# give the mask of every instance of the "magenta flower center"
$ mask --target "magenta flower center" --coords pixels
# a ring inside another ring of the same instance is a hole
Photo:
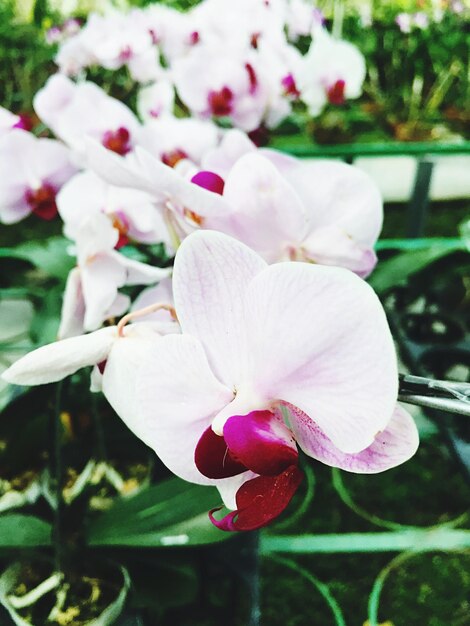
[[[344,104],[345,100],[345,80],[339,79],[331,86],[327,90],[327,97],[329,102],[334,105],[340,105]]]
[[[249,88],[249,92],[252,96],[256,91],[258,86],[258,80],[257,76],[253,67],[250,63],[246,63],[245,68],[248,74],[250,87]]]
[[[117,130],[105,132],[102,139],[103,146],[112,151],[122,156],[126,155],[132,148],[130,142],[130,132],[124,127],[119,127]]]
[[[31,116],[27,114],[21,113],[20,112],[18,122],[15,123],[13,127],[27,131],[31,131],[32,130],[34,126],[34,122]]]
[[[218,91],[210,91],[208,95],[208,102],[210,110],[214,116],[228,116],[232,111],[234,94],[231,89],[225,86]]]
[[[189,41],[190,45],[196,45],[200,40],[200,35],[198,31],[194,31],[190,34]]]
[[[56,196],[56,188],[47,183],[43,183],[41,187],[37,189],[28,189],[25,194],[25,199],[34,214],[47,221],[52,220],[57,213]]]
[[[265,410],[252,412],[247,415],[235,415],[228,419],[223,430],[223,436],[216,435],[211,427],[207,428],[197,444],[194,459],[197,467],[202,474],[213,479],[229,478],[249,470],[260,475],[244,483],[239,489],[236,496],[237,510],[217,521],[210,512],[211,521],[222,530],[251,530],[265,525],[280,514],[289,503],[300,483],[302,475],[298,467],[298,452],[292,433],[284,423],[280,414]]]
[[[285,96],[290,96],[294,98],[300,97],[300,93],[296,85],[295,80],[292,73],[288,73],[281,81]]]
[[[180,161],[188,158],[188,154],[182,150],[177,148],[175,150],[163,153],[161,157],[162,162],[166,165],[173,168]]]
[[[223,179],[217,174],[213,172],[207,171],[201,171],[192,177],[191,182],[201,187],[218,194],[221,195],[223,194],[225,184]]]

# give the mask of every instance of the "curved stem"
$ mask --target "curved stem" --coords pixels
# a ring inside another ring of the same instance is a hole
[[[128,322],[134,319],[142,317],[155,312],[159,310],[166,310],[170,312],[172,318],[178,322],[175,308],[171,305],[164,303],[157,303],[133,312],[131,312],[124,316],[119,322],[117,326],[117,333],[119,337],[123,337],[123,333],[124,329]]]

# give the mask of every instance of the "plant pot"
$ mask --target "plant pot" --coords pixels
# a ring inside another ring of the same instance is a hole
[[[16,626],[66,626],[70,624],[77,626],[107,626],[114,623],[122,612],[126,599],[130,582],[128,574],[124,568],[110,565],[100,567],[100,573],[95,576],[96,569],[80,574],[71,571],[62,575],[52,572],[50,566],[38,561],[31,564],[17,562],[8,567],[0,577],[0,603],[4,606]]]

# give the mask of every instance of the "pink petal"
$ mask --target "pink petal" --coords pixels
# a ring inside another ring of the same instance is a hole
[[[311,234],[320,228],[333,227],[339,228],[357,243],[370,248],[375,243],[382,227],[383,213],[381,193],[372,178],[358,168],[344,163],[332,161],[320,161],[308,162],[297,160],[289,166],[286,160],[281,171],[296,190],[310,214]]]
[[[291,424],[299,445],[306,454],[326,464],[349,472],[370,474],[381,472],[401,464],[411,458],[416,452],[419,442],[418,432],[413,419],[401,406],[397,405],[389,422],[384,430],[377,434],[372,444],[363,451],[353,454],[347,454],[338,449],[309,416],[292,406],[288,406],[292,417]]]
[[[239,489],[236,496],[237,510],[230,513],[220,520],[215,520],[213,513],[219,509],[212,510],[209,514],[212,523],[220,529],[226,531],[243,531],[254,530],[265,526],[282,513],[289,503],[300,484],[303,476],[301,472],[296,465],[292,465],[277,476],[261,476],[245,482]]]
[[[290,466],[297,464],[298,456],[296,445],[291,432],[284,424],[281,416],[270,411],[254,411],[246,415],[236,415],[229,418],[224,425],[223,433],[230,454],[247,468],[260,475],[278,475]]]
[[[344,231],[338,227],[331,226],[315,230],[312,234],[302,245],[303,256],[307,259],[320,264],[337,266],[349,269],[362,278],[367,277],[373,270],[377,262],[377,256],[372,248],[360,244],[355,241]]]
[[[224,197],[234,209],[233,213],[214,217],[207,220],[207,226],[234,236],[258,252],[269,262],[281,259],[288,245],[300,243],[308,233],[308,224],[307,213],[294,188],[284,178],[273,164],[266,158],[258,153],[250,153],[241,157],[234,166],[225,182]]]
[[[174,297],[179,320],[183,331],[199,339],[203,345],[212,368],[221,381],[231,386],[242,377],[246,375],[248,358],[250,353],[245,334],[245,296],[247,285],[254,276],[266,267],[264,261],[251,250],[242,244],[220,233],[199,230],[184,240],[176,256],[173,277]]]
[[[296,406],[310,416],[339,449],[348,453],[356,453],[371,445],[377,432],[384,430],[396,404],[398,375],[394,344],[383,309],[375,293],[366,283],[347,270],[303,263],[279,263],[258,274],[248,286],[246,293],[248,334],[253,361],[252,370],[245,376],[261,397],[283,400]]]
[[[192,177],[191,182],[203,188],[218,194],[222,196],[224,189],[224,180],[218,174],[208,171],[201,171]]]

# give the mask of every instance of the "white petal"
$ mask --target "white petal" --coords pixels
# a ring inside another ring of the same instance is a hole
[[[223,382],[231,386],[239,380],[247,367],[247,358],[249,351],[245,334],[245,295],[248,283],[255,275],[266,267],[265,262],[245,245],[223,234],[209,231],[199,231],[189,236],[181,245],[176,256],[173,277],[173,288],[177,313],[183,332],[191,334],[202,342],[214,371]]]
[[[383,309],[376,295],[368,285],[348,270],[302,263],[281,263],[268,268],[253,279],[247,290],[249,337],[248,344],[253,355],[253,369],[246,372],[247,380],[263,397],[287,401],[304,411],[343,452],[355,453],[365,449],[372,443],[377,432],[384,430],[395,406],[398,389],[397,362],[392,338]]]
[[[135,417],[133,423],[137,434],[153,449],[169,469],[179,476],[189,481],[204,484],[213,482],[201,475],[194,462],[194,456],[196,445],[203,433],[211,423],[213,416],[232,400],[233,396],[232,390],[218,382],[212,373],[201,345],[194,337],[180,335],[167,335],[148,344],[148,349],[137,371]],[[121,385],[119,393],[126,393]]]
[[[36,385],[54,382],[60,380],[86,366],[94,365],[106,359],[110,349],[116,337],[116,327],[108,327],[87,335],[65,339],[42,347],[28,354],[12,365],[2,376],[8,382],[20,385]]]

